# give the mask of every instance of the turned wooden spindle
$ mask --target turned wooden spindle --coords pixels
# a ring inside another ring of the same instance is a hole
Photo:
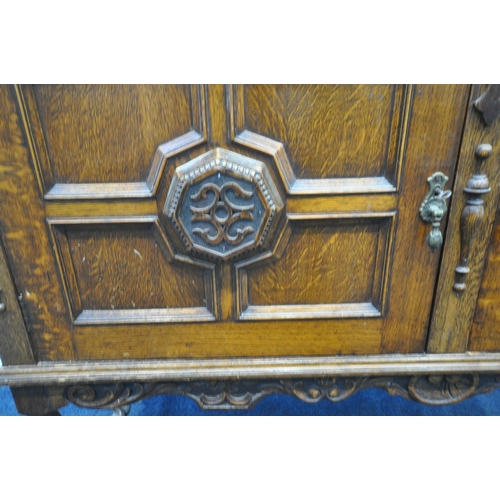
[[[470,271],[469,264],[470,250],[480,223],[484,216],[484,209],[482,196],[490,191],[490,185],[487,176],[482,173],[475,173],[467,183],[464,192],[469,196],[462,212],[460,221],[461,241],[461,248],[459,264],[455,269],[456,275],[456,279],[453,287],[456,292],[461,293],[466,289],[465,278]],[[475,154],[481,165],[491,155],[492,147],[490,144],[482,144],[477,147]]]

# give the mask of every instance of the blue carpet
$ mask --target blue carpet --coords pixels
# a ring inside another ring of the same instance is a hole
[[[345,401],[334,403],[325,400],[315,404],[309,404],[287,395],[273,395],[263,399],[252,409],[247,411],[227,411],[201,410],[193,400],[183,396],[158,396],[135,403],[131,407],[130,416],[172,416],[176,415],[195,416],[201,415],[212,416],[226,415],[245,416],[271,415],[278,416],[294,415],[315,416],[349,416],[353,415],[372,416],[395,416],[399,415],[416,416],[442,416],[465,415],[478,416],[483,415],[500,416],[500,389],[488,395],[478,395],[458,404],[447,406],[433,407],[406,400],[398,396],[391,396],[381,389],[372,388],[361,391]],[[6,387],[0,387],[0,416],[18,415],[10,390]],[[112,415],[112,410],[93,410],[83,409],[70,404],[60,410],[61,414],[65,416],[85,416]]]

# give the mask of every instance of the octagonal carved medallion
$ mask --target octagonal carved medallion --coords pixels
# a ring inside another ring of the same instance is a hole
[[[224,260],[229,259],[256,248],[264,248],[278,222],[278,216],[283,208],[283,202],[264,163],[221,148],[216,148],[179,167],[175,171],[163,211],[177,230],[187,249]]]

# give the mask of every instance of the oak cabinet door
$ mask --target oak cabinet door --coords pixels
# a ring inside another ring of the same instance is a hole
[[[463,85],[170,85],[158,86],[36,85],[0,87],[0,176],[2,240],[14,276],[27,326],[40,359],[198,358],[422,352],[425,346],[441,250],[431,252],[425,241],[432,227],[419,218],[419,208],[429,189],[427,178],[440,171],[453,182],[469,89]]]

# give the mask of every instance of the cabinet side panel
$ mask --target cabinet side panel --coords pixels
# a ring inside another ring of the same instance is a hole
[[[56,269],[44,213],[42,197],[30,161],[26,139],[23,134],[13,88],[3,84],[0,88],[0,210],[1,216],[0,227],[6,255],[11,267],[20,300],[20,304],[25,313],[29,333],[31,337],[36,357],[42,360],[75,360],[69,317]]]
[[[17,293],[12,283],[7,263],[4,253],[0,242],[0,302],[4,307],[0,317],[0,358],[3,365],[24,364],[31,364],[35,362],[28,336],[17,298]]]

